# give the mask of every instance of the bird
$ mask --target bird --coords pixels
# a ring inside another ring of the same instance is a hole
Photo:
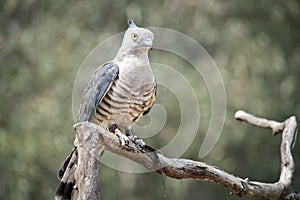
[[[153,32],[148,29],[137,26],[131,18],[128,22],[128,27],[124,34],[122,43],[114,59],[105,63],[96,70],[91,76],[85,88],[77,117],[75,121],[78,123],[86,121],[93,123],[113,133],[123,133],[132,141],[138,141],[132,132],[132,127],[141,117],[149,112],[154,103],[157,91],[157,84],[149,61],[148,52],[153,47],[154,37]],[[77,148],[75,143],[74,148],[58,172],[58,177],[60,181],[55,197],[56,200],[69,199],[78,193],[74,176],[77,160]],[[99,153],[103,153],[105,148],[101,147]]]

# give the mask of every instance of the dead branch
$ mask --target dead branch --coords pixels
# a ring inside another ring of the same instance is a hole
[[[236,112],[234,117],[238,120],[245,121],[252,125],[264,128],[269,128],[271,129],[273,134],[275,135],[276,133],[281,132],[284,128],[285,125],[284,122],[279,122],[258,117],[255,116],[245,112],[241,110],[240,110]]]
[[[77,145],[78,157],[77,167],[75,173],[75,179],[77,184],[78,190],[78,196],[71,197],[79,200],[96,199],[100,199],[100,195],[99,174],[99,163],[97,157],[90,155],[94,155],[92,151],[97,151],[99,153],[97,143],[91,143],[87,144],[88,141],[97,141],[98,135],[93,133],[91,138],[88,137],[92,135],[85,135],[77,134],[78,138],[80,138]],[[86,148],[88,144],[90,148]],[[84,142],[84,145],[81,143]]]
[[[239,111],[235,113],[235,118],[249,123],[258,126],[271,129],[273,133],[282,132],[282,141],[280,150],[281,154],[281,171],[279,180],[274,183],[267,183],[251,181],[247,178],[243,179],[228,173],[216,167],[204,163],[186,159],[168,158],[164,156],[161,152],[156,151],[148,146],[142,147],[130,142],[122,147],[119,137],[92,123],[85,122],[74,125],[80,147],[78,151],[80,161],[77,170],[82,172],[77,173],[80,177],[77,178],[80,199],[87,199],[86,191],[90,194],[96,194],[96,199],[100,199],[99,195],[98,170],[96,159],[95,152],[98,152],[97,145],[103,145],[111,152],[127,158],[141,164],[149,170],[177,179],[189,178],[214,182],[229,190],[232,194],[245,197],[272,199],[276,200],[281,199],[300,200],[300,194],[294,191],[291,185],[295,166],[292,155],[292,149],[296,138],[297,130],[297,125],[296,118],[293,116],[287,119],[282,123],[257,117],[243,111]],[[92,166],[92,170],[88,169]],[[85,153],[90,151],[90,154]]]

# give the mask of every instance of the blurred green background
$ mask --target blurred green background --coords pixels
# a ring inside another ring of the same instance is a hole
[[[280,135],[272,137],[269,130],[257,128],[235,121],[232,116],[236,110],[243,109],[257,115],[281,121],[292,115],[300,116],[300,2],[296,0],[276,0],[250,1],[230,0],[226,1],[210,0],[111,1],[107,0],[96,1],[34,0],[0,0],[0,173],[0,199],[24,200],[29,199],[53,199],[58,182],[55,173],[71,150],[74,137],[72,127],[73,122],[72,111],[72,90],[77,70],[84,59],[95,46],[111,35],[126,30],[126,19],[130,17],[140,26],[165,27],[185,33],[203,45],[216,63],[224,80],[227,96],[227,117],[221,137],[211,153],[202,160],[241,177],[260,181],[275,182],[279,175],[280,159],[279,155]],[[133,174],[125,173],[103,166],[101,171],[102,199],[164,199],[164,189],[161,176],[152,173],[142,174]],[[203,181],[164,178],[167,192],[167,199],[244,199],[230,195],[228,191],[215,184]],[[202,84],[197,94],[201,102],[201,125],[194,143],[182,157],[198,160],[198,151],[210,118],[210,100],[203,81],[191,78],[193,85]],[[178,127],[178,109],[175,104],[168,104],[168,120],[161,134],[146,140],[156,147],[163,146],[172,136],[172,131]],[[293,185],[300,192],[300,145],[298,141],[294,150],[296,169]],[[186,74],[192,74],[184,61],[176,62]],[[164,102],[164,87],[158,90],[158,101]],[[171,65],[175,62],[166,55],[163,63]],[[153,50],[151,59],[155,59],[161,55]]]

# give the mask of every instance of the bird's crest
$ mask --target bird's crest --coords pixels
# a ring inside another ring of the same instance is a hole
[[[134,22],[133,19],[129,19],[128,22],[129,29],[130,28],[132,28],[137,27]]]

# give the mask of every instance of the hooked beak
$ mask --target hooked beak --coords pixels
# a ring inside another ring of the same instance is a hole
[[[144,42],[145,46],[152,48],[153,44],[153,39],[150,37],[146,38],[146,40]]]

